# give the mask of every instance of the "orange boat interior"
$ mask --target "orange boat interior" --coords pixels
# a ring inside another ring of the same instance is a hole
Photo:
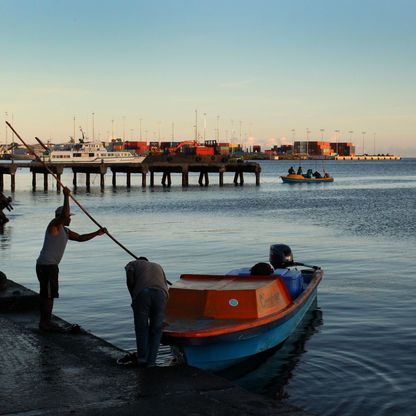
[[[247,277],[224,275],[192,275],[188,274],[183,276],[169,289],[170,296],[167,308],[168,319],[231,319],[258,319],[277,312],[286,308],[292,303],[290,295],[281,277],[277,276],[251,276]]]

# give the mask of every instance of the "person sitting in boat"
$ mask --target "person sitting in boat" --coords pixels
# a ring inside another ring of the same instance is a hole
[[[294,174],[295,172],[294,168],[292,167],[294,166],[291,166],[288,171],[288,174]]]
[[[306,178],[312,178],[312,169],[308,169],[306,175],[303,176]]]
[[[250,274],[253,275],[269,275],[273,273],[274,271],[274,269],[269,263],[261,262],[256,264],[250,269]]]
[[[299,175],[303,175],[302,167],[300,165],[297,171],[298,176]]]
[[[324,178],[330,178],[330,174],[327,172],[324,173]]]
[[[317,179],[322,177],[320,173],[317,171],[316,170],[313,174],[314,177],[317,178]]]

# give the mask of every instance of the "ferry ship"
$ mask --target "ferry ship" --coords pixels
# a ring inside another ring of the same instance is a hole
[[[145,157],[126,151],[109,151],[100,143],[80,143],[68,148],[68,146],[57,146],[50,150],[45,151],[41,157],[42,160],[46,163],[86,163],[90,164],[111,163],[140,163],[144,161]]]

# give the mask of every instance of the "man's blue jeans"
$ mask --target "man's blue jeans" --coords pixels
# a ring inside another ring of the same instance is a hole
[[[137,348],[137,357],[140,364],[146,364],[149,366],[154,366],[161,339],[167,299],[165,292],[161,290],[153,288],[146,288],[139,293],[137,297],[133,300],[132,305],[134,316],[135,331]]]

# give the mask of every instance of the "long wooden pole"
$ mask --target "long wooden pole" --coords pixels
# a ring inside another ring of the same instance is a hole
[[[101,224],[92,217],[88,212],[77,200],[71,193],[69,196],[78,207],[86,214],[89,219],[93,222],[100,228],[105,228]],[[55,179],[59,183],[61,187],[66,187],[60,180],[57,175],[53,172],[43,160],[33,152],[37,161],[39,161],[45,168]],[[134,258],[137,259],[139,258],[129,250],[110,234],[107,229],[106,233],[110,239],[111,239],[124,250]],[[10,128],[23,144],[31,153],[33,151],[30,148],[20,136],[10,123],[6,121],[7,126]],[[36,138],[36,139],[44,148],[48,148],[42,143],[41,143],[40,139]]]

